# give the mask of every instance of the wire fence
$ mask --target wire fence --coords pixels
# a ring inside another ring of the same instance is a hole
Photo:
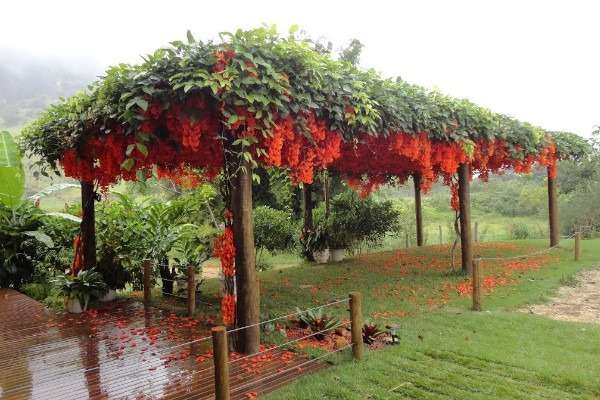
[[[35,387],[36,393],[44,393],[45,398],[78,399],[86,396],[91,399],[136,397],[151,398],[167,397],[171,399],[213,398],[218,389],[215,385],[215,370],[222,367],[217,364],[214,335],[192,338],[181,343],[162,345],[147,351],[138,347],[111,347],[110,340],[83,336],[68,338],[57,337],[53,343],[46,342],[36,357],[44,360],[43,364],[32,364],[35,378],[14,369],[6,368],[11,360],[0,360],[0,371],[12,384],[1,393],[8,398],[29,398]],[[351,318],[319,329],[304,328],[296,335],[286,336],[286,341],[262,345],[258,352],[251,354],[239,354],[228,349],[236,346],[236,337],[252,328],[265,328],[270,324],[280,323],[290,327],[297,325],[301,316],[317,310],[332,310],[336,307],[349,305],[353,309],[350,299],[338,299],[316,307],[312,307],[261,321],[255,324],[225,330],[226,336],[232,339],[227,350],[227,364],[231,386],[228,391],[233,395],[252,389],[258,391],[270,390],[294,379],[300,374],[325,367],[323,359],[353,347],[352,340],[345,336],[346,342],[340,346],[329,348],[319,347],[323,352],[311,357],[299,350],[298,345],[312,340],[317,342],[320,337],[345,329],[349,332],[352,328]],[[122,328],[134,331],[140,329],[127,326]],[[89,349],[106,348],[103,352]],[[82,376],[86,378],[82,389]]]

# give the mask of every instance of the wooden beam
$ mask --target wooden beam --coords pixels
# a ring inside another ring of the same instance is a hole
[[[249,162],[243,161],[239,169],[231,179],[231,188],[234,240],[236,251],[235,259],[237,300],[236,309],[236,327],[251,326],[239,331],[236,340],[237,351],[247,354],[253,354],[259,352],[260,336],[260,330],[258,325],[260,316],[259,282],[256,274],[253,219],[252,194],[252,171]]]
[[[458,173],[459,183],[458,193],[459,197],[460,217],[461,248],[462,264],[462,271],[465,273],[471,273],[472,271],[473,256],[472,243],[472,235],[470,217],[470,197],[469,166],[463,163],[459,167]]]
[[[548,200],[549,222],[550,247],[559,246],[559,228],[558,215],[557,192],[555,178],[551,177],[550,168],[548,168],[548,177],[547,181],[548,191]]]
[[[423,246],[423,225],[422,212],[421,189],[421,174],[417,172],[413,174],[414,189],[415,195],[415,206],[416,228],[416,234],[417,246]]]
[[[80,226],[82,243],[83,269],[90,269],[96,267],[96,246],[95,223],[95,195],[93,183],[82,182],[81,181],[81,188],[82,221]]]

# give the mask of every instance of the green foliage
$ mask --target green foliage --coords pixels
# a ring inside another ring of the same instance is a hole
[[[547,209],[547,191],[544,184],[540,184],[543,178],[536,179],[526,176],[511,175],[504,178],[497,178],[487,183],[474,183],[472,193],[472,207],[481,212],[493,214],[499,214],[506,217],[531,216],[545,214]],[[439,201],[447,204],[449,201],[449,195],[445,193],[439,195]]]
[[[6,131],[0,131],[0,202],[10,207],[13,207],[20,202],[24,192],[25,178],[20,152],[10,133]]]
[[[335,248],[344,248],[365,243],[372,245],[380,244],[387,234],[400,230],[399,219],[400,214],[391,201],[376,201],[370,198],[361,199],[355,191],[347,190],[332,198],[330,214],[327,223],[327,228],[331,242],[330,247]]]
[[[308,327],[315,335],[315,339],[322,340],[330,330],[334,329],[339,323],[338,319],[332,316],[325,314],[322,307],[319,308],[302,311],[296,307],[299,321],[302,327]]]
[[[180,229],[180,236],[174,243],[169,254],[179,266],[194,266],[199,270],[203,262],[209,259],[212,253],[212,242],[215,235],[215,229],[209,226],[199,226],[192,224],[183,224]]]
[[[0,203],[0,287],[10,287],[19,288],[22,284],[30,282],[33,276],[36,263],[43,258],[45,250],[54,246],[52,239],[42,230],[42,212],[30,203],[19,203],[15,208],[9,208]]]
[[[600,180],[593,180],[582,184],[567,195],[560,196],[560,210],[559,214],[563,233],[568,234],[581,230],[585,234],[589,232],[596,232],[600,231],[600,209],[598,205],[600,201]]]
[[[143,120],[140,115],[151,102],[159,103],[166,110],[176,101],[201,93],[222,106],[222,122],[227,128],[244,117],[236,112],[241,106],[255,115],[259,134],[268,135],[274,123],[274,116],[294,116],[297,127],[308,136],[304,112],[311,111],[328,122],[330,129],[340,131],[347,140],[363,132],[382,135],[400,131],[412,133],[425,132],[433,139],[466,143],[480,139],[501,139],[508,143],[510,154],[517,159],[535,153],[547,144],[549,139],[543,130],[477,106],[466,100],[458,100],[402,81],[382,78],[373,70],[363,71],[346,61],[333,60],[327,52],[320,51],[316,44],[296,33],[281,37],[273,26],[245,31],[239,30],[233,33],[221,33],[219,42],[204,42],[197,40],[175,41],[147,56],[141,65],[122,64],[110,68],[101,80],[93,84],[87,92],[76,95],[52,107],[24,130],[23,147],[53,168],[65,149],[80,148],[86,137],[98,134],[113,134],[111,126],[122,125],[126,134],[135,134]],[[360,45],[357,40],[342,57],[356,62]],[[223,54],[232,55],[228,63],[222,63]],[[256,147],[257,154],[265,150]],[[244,141],[257,140],[247,137]],[[349,106],[354,112],[347,112]]]
[[[512,223],[510,227],[510,239],[521,240],[530,238],[531,234],[531,233],[527,224],[522,223]]]
[[[259,206],[254,209],[254,224],[255,246],[261,250],[265,249],[272,253],[291,249],[294,245],[297,228],[296,224],[291,218],[288,212],[277,210],[267,206]]]
[[[81,271],[74,277],[64,274],[57,277],[54,282],[57,287],[62,293],[66,300],[75,298],[78,299],[84,311],[87,310],[88,305],[91,300],[97,299],[106,293],[107,287],[102,278],[101,274],[93,269]]]

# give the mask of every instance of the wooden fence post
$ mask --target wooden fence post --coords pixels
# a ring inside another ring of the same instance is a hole
[[[581,234],[582,233],[578,232],[575,234],[574,253],[574,259],[575,261],[579,261],[580,260],[581,252]]]
[[[152,268],[152,264],[151,260],[143,260],[143,285],[144,303],[149,304],[151,300],[151,289]]]
[[[415,207],[416,229],[416,242],[418,247],[423,246],[424,243],[423,238],[423,218],[422,214],[421,191],[421,174],[416,172],[413,176],[415,196]]]
[[[350,309],[351,327],[352,349],[354,359],[361,360],[363,353],[363,346],[362,329],[363,325],[362,318],[362,298],[360,292],[352,292],[350,295]]]
[[[472,298],[473,302],[472,309],[474,311],[481,311],[481,272],[480,259],[478,258],[473,260],[472,277]]]
[[[193,317],[195,310],[196,305],[195,302],[195,269],[193,265],[189,265],[187,269],[188,276],[187,285],[187,300],[188,316]]]
[[[213,358],[215,373],[215,400],[229,400],[230,398],[229,380],[228,349],[226,328],[223,326],[218,326],[211,329],[213,348]]]

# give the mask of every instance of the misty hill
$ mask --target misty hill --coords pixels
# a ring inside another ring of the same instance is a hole
[[[93,80],[99,71],[98,67],[65,60],[52,59],[26,54],[17,50],[0,48],[0,101],[0,129],[18,127],[33,119],[50,104],[57,101],[61,97],[69,96],[84,88]]]

